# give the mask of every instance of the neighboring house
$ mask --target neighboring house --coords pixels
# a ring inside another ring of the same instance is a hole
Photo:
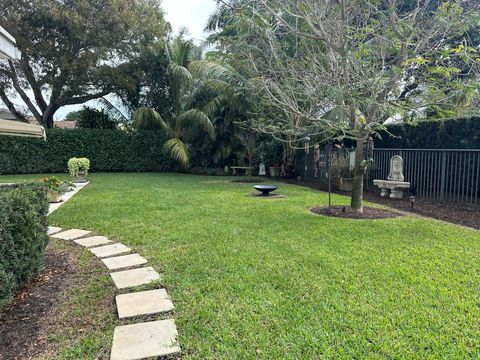
[[[55,128],[66,129],[72,129],[76,128],[76,121],[72,120],[60,120],[58,121],[54,121],[54,126]]]
[[[16,41],[5,29],[0,26],[0,59],[16,60],[21,58],[21,54],[16,45]]]
[[[7,110],[2,109],[0,112],[0,135],[23,136],[45,138],[45,129],[41,126],[18,121],[14,121],[15,118],[12,119],[12,114]],[[21,54],[16,45],[16,41],[4,28],[0,27],[0,61],[11,60],[20,60]]]

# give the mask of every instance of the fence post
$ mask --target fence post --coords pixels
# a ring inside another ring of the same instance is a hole
[[[446,161],[447,153],[446,151],[442,151],[442,156],[441,173],[440,192],[440,201],[443,202],[445,201],[445,192],[446,172]]]

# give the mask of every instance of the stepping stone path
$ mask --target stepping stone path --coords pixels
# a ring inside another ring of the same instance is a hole
[[[91,247],[100,245],[111,244],[112,242],[105,237],[103,236],[92,236],[94,237],[90,237],[74,240],[74,242],[82,246],[87,247]]]
[[[71,229],[69,230],[63,231],[59,233],[54,234],[52,237],[65,240],[71,240],[85,236],[91,233],[90,231],[75,229]]]
[[[159,274],[151,267],[147,267],[145,268],[141,268],[135,269],[116,272],[110,274],[114,282],[118,289],[121,289],[147,284],[153,281],[160,279]]]
[[[176,344],[175,340],[177,333],[175,324],[172,319],[121,326],[116,327],[114,331],[113,342],[111,353],[111,360],[120,360],[141,359],[163,355],[168,355],[180,352],[180,348]]]
[[[145,291],[120,295],[116,296],[116,301],[119,318],[125,318],[171,311],[174,309],[173,303],[171,302],[165,289],[157,289],[155,290]]]
[[[63,230],[61,229],[63,228],[57,227],[48,227],[48,235],[52,235],[57,233]]]
[[[102,259],[102,261],[109,270],[114,270],[146,264],[148,261],[140,255],[136,254],[125,255],[121,256]]]
[[[117,255],[130,252],[131,250],[130,248],[122,244],[118,243],[117,243],[115,244],[114,244],[103,246],[88,249],[94,254],[94,255],[100,258],[108,257],[110,256]]]
[[[150,283],[160,279],[160,275],[151,267],[138,267],[145,265],[148,261],[138,254],[124,254],[132,251],[130,248],[120,243],[115,243],[103,236],[93,236],[87,237],[91,232],[86,230],[72,229],[63,231],[57,227],[48,227],[48,234],[55,238],[66,240],[72,240],[77,244],[87,248],[96,256],[100,258],[109,270],[132,268],[126,270],[109,273],[118,289],[122,289]],[[173,319],[143,322],[115,327],[110,359],[115,360],[131,360],[166,356],[174,354],[180,354],[181,350],[176,339],[178,333]],[[116,300],[118,314],[120,319],[171,312],[174,307],[165,289],[156,289],[154,290],[134,292],[117,295]]]

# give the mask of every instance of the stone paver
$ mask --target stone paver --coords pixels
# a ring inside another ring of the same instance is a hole
[[[82,246],[87,247],[91,247],[112,243],[112,241],[108,240],[109,239],[103,236],[92,236],[94,237],[89,237],[76,240],[74,240],[74,242]]]
[[[50,226],[48,228],[48,235],[52,235],[57,233],[63,230],[61,229],[63,228]]]
[[[76,229],[71,229],[52,235],[52,237],[61,239],[66,240],[71,240],[86,236],[87,235],[91,233],[91,231]]]
[[[119,318],[124,318],[158,313],[172,311],[174,308],[173,304],[169,298],[165,289],[157,289],[155,290],[138,292],[134,293],[124,294],[116,296],[116,301]]]
[[[180,348],[176,343],[177,330],[173,320],[167,320],[155,321],[116,327],[114,331],[113,342],[111,353],[111,360],[126,360],[141,359],[168,355],[180,352]]]
[[[118,289],[121,289],[140,285],[147,284],[155,280],[161,279],[159,275],[152,267],[145,267],[141,268],[116,272],[110,274],[114,282]]]
[[[124,253],[130,252],[131,250],[130,248],[120,243],[98,247],[88,249],[96,256],[100,258],[116,255],[118,255]]]
[[[104,259],[102,261],[108,269],[113,270],[135,266],[143,265],[149,262],[144,258],[138,254],[130,254],[126,255]]]

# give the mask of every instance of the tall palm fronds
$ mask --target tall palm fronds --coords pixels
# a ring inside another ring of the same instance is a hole
[[[174,113],[171,119],[164,121],[158,113],[154,109],[146,108],[141,108],[136,111],[134,116],[135,120],[134,124],[137,129],[163,129],[167,135],[168,139],[164,145],[164,149],[177,161],[187,167],[190,157],[188,147],[186,140],[190,134],[196,131],[205,131],[213,140],[215,137],[215,133],[213,125],[209,117],[202,111],[191,107],[187,100],[187,95],[191,90],[193,83],[193,75],[187,68],[195,55],[195,46],[192,41],[185,40],[180,37],[176,37],[167,47],[167,53],[169,60],[169,72],[170,84],[175,107]]]

